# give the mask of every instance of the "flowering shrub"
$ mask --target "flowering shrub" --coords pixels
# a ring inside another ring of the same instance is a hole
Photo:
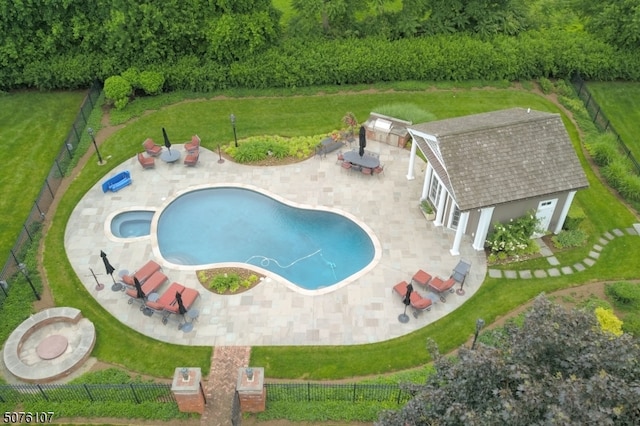
[[[538,228],[540,223],[533,212],[529,212],[516,220],[512,219],[508,224],[496,223],[491,234],[488,237],[485,244],[491,251],[492,259],[505,259],[510,256],[517,256],[529,253],[537,249],[535,243],[531,241],[531,237]]]
[[[343,122],[347,127],[349,131],[353,132],[356,127],[358,127],[358,121],[354,114],[355,113],[349,112],[348,111],[342,119]]]
[[[605,332],[608,332],[616,336],[621,336],[623,333],[622,328],[623,322],[614,314],[612,310],[606,309],[598,306],[595,310],[595,314],[599,323],[601,330]]]

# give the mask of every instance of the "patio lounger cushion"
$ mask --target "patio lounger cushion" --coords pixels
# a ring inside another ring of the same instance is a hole
[[[432,278],[432,276],[426,272],[421,269],[414,274],[412,278],[412,282],[414,282],[421,285],[421,286],[426,287],[429,282]]]
[[[435,277],[429,282],[428,287],[436,293],[440,294],[440,299],[442,302],[446,302],[446,298],[442,293],[449,291],[450,292],[454,292],[453,287],[456,283],[455,278],[450,278],[446,280],[446,281],[439,277]]]
[[[162,311],[166,309],[173,304],[177,305],[175,295],[177,293],[181,293],[185,290],[184,286],[174,281],[161,295],[156,302],[151,301],[147,301],[145,304],[146,307],[151,309],[155,311]]]
[[[198,135],[193,135],[191,141],[191,142],[186,143],[184,146],[185,150],[189,152],[195,151],[199,149],[201,140],[200,139]]]
[[[148,295],[156,291],[162,284],[168,280],[167,276],[160,271],[156,271],[140,286],[145,295],[149,296]],[[126,290],[126,294],[134,299],[137,298],[137,293],[134,287],[132,290],[131,288]]]
[[[161,269],[160,265],[154,261],[150,260],[142,267],[138,270],[132,275],[124,275],[122,278],[123,283],[129,286],[133,286],[134,282],[133,278],[136,277],[141,284],[142,284],[153,274]]]
[[[413,291],[410,296],[410,304],[414,310],[414,317],[417,317],[418,313],[425,310],[430,310],[432,303],[431,299],[422,297],[417,291]],[[408,285],[406,281],[402,281],[394,286],[393,290],[404,300],[407,290]]]
[[[189,310],[199,296],[199,292],[197,290],[189,288],[185,288],[181,293],[183,303],[186,309]],[[178,314],[179,308],[178,303],[174,303],[164,309],[169,313]],[[175,299],[175,292],[174,297]]]

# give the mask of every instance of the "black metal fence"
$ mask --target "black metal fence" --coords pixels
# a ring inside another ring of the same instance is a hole
[[[267,402],[271,401],[302,402],[310,402],[343,401],[352,403],[361,402],[393,402],[399,405],[404,404],[411,399],[413,395],[409,392],[400,388],[398,385],[386,384],[333,384],[311,383],[266,383],[265,386],[267,390]]]
[[[0,280],[8,284],[0,286],[0,308],[10,292],[11,284],[11,279],[18,271],[18,266],[21,262],[20,257],[24,256],[25,249],[33,240],[33,235],[41,226],[44,219],[48,213],[58,190],[74,158],[77,154],[77,148],[80,142],[82,133],[87,124],[89,117],[102,90],[101,85],[97,82],[93,84],[83,102],[73,124],[58,153],[35,202],[22,227],[21,231],[8,256],[0,273]]]
[[[0,385],[0,403],[23,404],[38,402],[64,402],[71,401],[102,402],[133,402],[138,404],[146,402],[176,403],[170,384],[132,383],[130,384],[85,384],[71,385],[67,384],[57,385],[53,384],[13,385]]]
[[[604,112],[593,98],[586,85],[585,81],[577,74],[571,81],[574,86],[580,99],[582,100],[594,124],[602,131],[610,131],[615,137],[620,149],[635,167],[636,173],[640,175],[640,165],[620,136],[616,131]]]

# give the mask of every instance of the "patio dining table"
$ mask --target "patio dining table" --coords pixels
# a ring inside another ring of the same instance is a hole
[[[364,156],[360,156],[358,150],[352,150],[344,153],[343,155],[344,161],[360,166],[368,168],[373,169],[379,166],[380,164],[379,158],[365,152]]]

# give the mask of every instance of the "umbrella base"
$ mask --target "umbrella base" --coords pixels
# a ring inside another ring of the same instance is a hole
[[[104,289],[104,285],[100,283],[97,283],[95,287],[96,291],[100,291]]]
[[[114,283],[111,288],[111,290],[115,292],[120,291],[123,289],[123,285],[119,283]]]
[[[456,292],[457,295],[461,296],[465,294],[465,291],[461,288],[459,289],[457,289]]]
[[[193,324],[189,322],[187,323],[180,324],[178,328],[185,333],[187,333],[193,330]]]
[[[404,314],[400,314],[398,317],[399,322],[404,323],[408,323],[410,318],[406,313],[402,313]]]

